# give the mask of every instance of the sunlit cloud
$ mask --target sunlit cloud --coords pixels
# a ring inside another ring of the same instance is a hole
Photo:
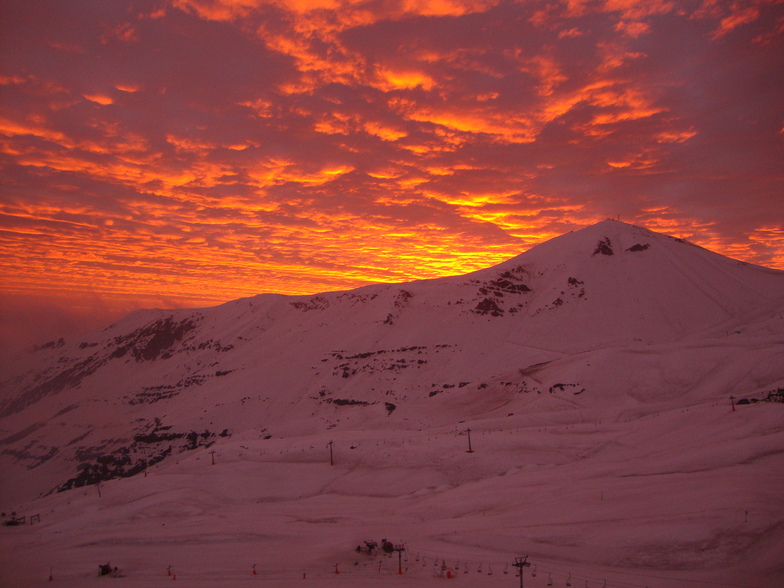
[[[415,71],[407,71],[401,70],[397,71],[384,68],[380,68],[377,72],[379,81],[373,84],[375,86],[384,91],[401,90],[420,88],[427,90],[432,90],[436,83],[431,77],[424,73]]]
[[[132,84],[119,84],[114,87],[119,91],[131,93],[139,91],[141,89],[140,86]]]
[[[697,134],[697,130],[691,129],[681,131],[675,129],[663,131],[656,136],[659,143],[681,143],[693,137]]]
[[[0,203],[0,267],[6,292],[105,296],[113,299],[213,303],[265,291],[302,293],[466,272],[504,260],[549,237],[616,215],[746,260],[784,269],[780,160],[784,13],[775,0],[702,1],[586,0],[515,2],[488,0],[391,1],[315,0],[172,0],[160,3],[56,3],[45,19],[35,9],[10,11],[1,24],[5,47],[0,57],[0,162],[4,180]]]
[[[760,12],[758,6],[748,6],[742,7],[736,4],[729,15],[721,19],[717,28],[710,35],[713,40],[717,39],[727,34],[737,28],[746,24],[753,22],[759,18]]]
[[[528,117],[524,116],[497,113],[480,108],[458,108],[446,106],[440,106],[433,108],[417,108],[405,114],[406,118],[416,121],[430,123],[463,133],[478,134],[486,135],[494,140],[511,143],[523,143],[535,141],[536,130],[534,125]]]
[[[650,30],[650,26],[646,23],[638,21],[629,22],[621,21],[615,25],[615,30],[620,32],[627,36],[636,38],[646,33]]]
[[[20,123],[10,120],[0,118],[0,135],[4,135],[7,137],[21,137],[28,136],[37,137],[43,139],[69,147],[73,145],[64,134],[59,132],[48,129],[45,125]]]
[[[405,131],[373,121],[366,121],[364,124],[364,130],[370,134],[377,136],[386,141],[396,141],[407,136],[409,134]]]
[[[608,160],[607,163],[610,167],[618,169],[631,169],[640,170],[652,168],[659,163],[659,160],[649,152],[644,152],[640,153],[630,154],[625,158],[616,160]]]

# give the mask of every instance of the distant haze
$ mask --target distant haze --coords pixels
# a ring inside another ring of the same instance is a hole
[[[70,339],[104,328],[134,310],[154,307],[176,308],[184,305],[181,300],[157,300],[144,298],[116,301],[94,295],[68,297],[53,295],[26,296],[0,293],[0,374],[17,354],[36,345],[40,345],[63,338]]]

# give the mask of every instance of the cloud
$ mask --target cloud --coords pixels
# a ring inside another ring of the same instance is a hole
[[[549,2],[444,1],[311,1],[202,0],[98,2],[2,3],[0,162],[5,183],[0,198],[0,263],[6,292],[84,292],[87,283],[98,296],[172,296],[216,302],[263,291],[301,293],[469,271],[495,263],[558,233],[611,216],[669,230],[733,256],[784,269],[781,175],[782,17],[780,4],[759,0],[694,4],[624,0]]]

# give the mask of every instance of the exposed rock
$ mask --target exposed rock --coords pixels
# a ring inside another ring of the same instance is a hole
[[[626,251],[631,252],[638,252],[646,250],[650,247],[650,245],[646,243],[647,244],[640,244],[638,243],[626,249]]]
[[[473,312],[480,315],[485,315],[489,314],[492,316],[498,317],[502,316],[504,312],[496,303],[497,302],[490,298],[486,298],[479,302],[473,311]]]
[[[610,239],[607,236],[598,242],[592,256],[599,254],[610,256],[614,255],[614,252],[612,248]]]

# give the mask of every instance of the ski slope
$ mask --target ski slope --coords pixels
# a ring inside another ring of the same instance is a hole
[[[233,438],[155,466],[144,476],[107,481],[99,491],[93,485],[40,499],[19,508],[42,515],[40,524],[1,529],[4,586],[31,586],[46,581],[50,566],[60,586],[83,586],[110,580],[94,577],[98,564],[109,561],[121,568],[126,585],[157,585],[169,580],[167,567],[192,586],[244,585],[289,586],[304,578],[325,586],[433,586],[448,581],[471,586],[512,586],[514,557],[528,555],[538,574],[524,577],[526,586],[564,585],[570,573],[572,585],[647,586],[773,586],[782,579],[780,552],[784,543],[780,491],[784,482],[782,405],[742,405],[734,413],[726,402],[706,402],[636,417],[611,412],[594,421],[580,409],[562,410],[557,424],[550,414],[496,417],[424,430],[348,431],[281,439]],[[397,576],[397,557],[356,554],[355,545],[384,538],[406,545],[403,575]],[[434,577],[445,563],[454,579]],[[327,441],[334,441],[334,466],[330,465]],[[467,428],[471,428],[473,453],[467,453]]]

